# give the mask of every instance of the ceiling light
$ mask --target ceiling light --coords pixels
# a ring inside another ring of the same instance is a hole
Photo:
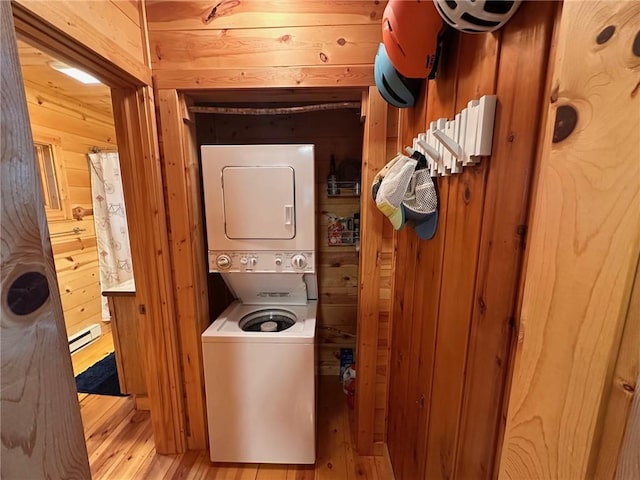
[[[48,64],[54,69],[84,84],[99,84],[101,83],[98,79],[87,73],[83,71],[73,67],[71,67],[61,62],[52,62]]]

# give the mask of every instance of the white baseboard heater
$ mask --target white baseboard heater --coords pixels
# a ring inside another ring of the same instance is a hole
[[[101,335],[101,327],[99,324],[95,323],[81,330],[75,334],[68,338],[69,347],[71,354],[77,351],[92,341],[100,337]]]

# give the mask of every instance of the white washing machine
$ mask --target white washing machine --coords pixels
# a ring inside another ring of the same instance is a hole
[[[314,350],[316,315],[316,301],[311,301],[305,306],[285,306],[246,305],[235,301],[202,335],[205,372],[211,460],[217,462],[311,464],[315,462],[315,405]],[[275,332],[261,332],[260,327],[266,325],[286,329]]]
[[[204,369],[211,460],[217,462],[311,464],[315,462],[316,389],[315,372],[315,337],[317,302],[317,284],[315,268],[315,217],[314,162],[312,145],[263,145],[259,146],[202,146],[202,166],[209,253],[209,271],[220,273],[237,300],[202,334]]]

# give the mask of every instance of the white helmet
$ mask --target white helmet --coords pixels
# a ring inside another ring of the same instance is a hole
[[[498,29],[504,25],[511,17],[521,4],[521,0],[433,0],[438,11],[446,23],[458,30],[468,33],[479,33],[490,32]]]

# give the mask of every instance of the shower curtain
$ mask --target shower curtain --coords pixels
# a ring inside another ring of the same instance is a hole
[[[118,154],[110,152],[89,153],[95,229],[96,231],[101,290],[115,286],[133,278],[131,256],[124,199]],[[102,295],[102,321],[110,321],[110,315],[106,298]]]

